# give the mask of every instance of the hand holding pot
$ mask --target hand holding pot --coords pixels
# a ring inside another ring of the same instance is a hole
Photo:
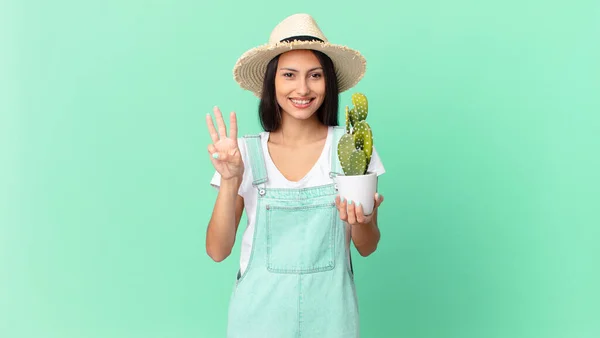
[[[379,206],[383,201],[383,195],[376,193],[374,197],[375,201],[374,202],[373,212],[368,215],[364,215],[363,208],[361,204],[357,205],[352,201],[341,200],[339,195],[336,198],[336,206],[339,212],[340,219],[352,225],[368,224],[371,222],[373,215]]]

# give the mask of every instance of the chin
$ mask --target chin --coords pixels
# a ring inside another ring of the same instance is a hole
[[[316,111],[301,111],[293,110],[289,111],[288,109],[288,115],[289,115],[295,119],[300,120],[305,120],[310,119],[314,114],[315,116]]]

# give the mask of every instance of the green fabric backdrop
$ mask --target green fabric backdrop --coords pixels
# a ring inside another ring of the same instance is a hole
[[[287,15],[302,11],[313,14],[330,40],[360,49],[368,59],[368,71],[361,84],[341,97],[345,105],[354,90],[368,94],[376,146],[387,169],[379,189],[386,198],[381,210],[382,239],[378,251],[367,259],[354,255],[363,337],[455,338],[600,338],[600,99],[600,4],[597,0],[547,1],[353,1],[253,2],[231,1],[31,1],[3,0],[0,9],[0,338],[93,338],[224,337],[229,296],[238,263],[240,231],[232,257],[217,265],[204,252],[205,231],[216,193],[208,184],[213,171],[205,149],[209,139],[203,117],[215,105],[238,112],[240,135],[260,131],[256,112],[257,100],[234,83],[231,71],[236,58],[247,49],[266,42],[273,26]]]

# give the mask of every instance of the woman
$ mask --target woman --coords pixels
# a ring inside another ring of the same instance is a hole
[[[358,309],[349,249],[351,240],[360,254],[365,257],[375,251],[380,236],[377,224],[377,209],[384,197],[375,195],[375,209],[370,216],[364,216],[361,205],[339,200],[331,175],[339,172],[336,145],[345,128],[338,126],[338,94],[352,87],[362,78],[365,68],[364,58],[357,52],[345,47],[330,44],[310,15],[298,14],[284,19],[273,31],[268,45],[251,49],[239,59],[234,69],[234,76],[241,86],[261,98],[259,113],[264,132],[238,139],[235,112],[230,114],[230,131],[228,136],[221,112],[215,107],[216,129],[211,116],[207,114],[207,124],[213,143],[207,147],[216,172],[211,182],[219,191],[207,231],[206,248],[210,257],[218,262],[226,258],[231,253],[242,211],[246,211],[248,222],[243,238],[238,276],[231,299],[228,326],[228,337],[260,338],[313,337],[357,337],[359,333]],[[385,170],[375,149],[368,169],[382,175]]]

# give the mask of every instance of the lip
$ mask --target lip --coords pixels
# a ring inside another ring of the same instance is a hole
[[[315,98],[289,98],[290,101],[292,105],[296,108],[301,109],[305,109],[309,107],[313,102]],[[297,100],[304,101],[308,100],[309,102],[306,104],[298,104],[293,101],[293,100]]]

